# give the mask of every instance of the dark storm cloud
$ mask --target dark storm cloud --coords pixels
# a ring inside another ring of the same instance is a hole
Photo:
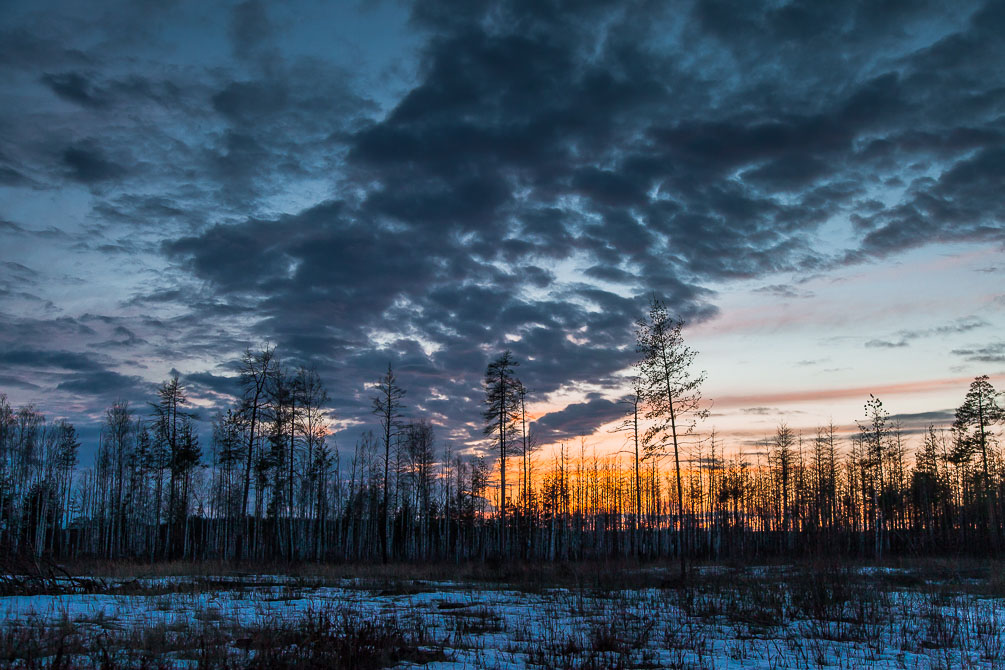
[[[420,39],[415,69],[386,90],[376,90],[387,72],[360,74],[351,60],[301,56],[295,26],[277,20],[272,5],[252,1],[206,9],[224,48],[191,45],[192,63],[169,63],[156,24],[185,9],[166,5],[155,22],[121,5],[100,14],[108,25],[40,16],[0,35],[0,66],[28,77],[48,103],[41,128],[8,116],[32,141],[0,157],[0,181],[25,188],[31,178],[86,187],[94,198],[85,229],[71,241],[115,267],[141,254],[160,255],[145,282],[118,295],[123,311],[149,310],[113,323],[36,319],[0,324],[5,343],[32,332],[52,333],[61,348],[75,329],[88,330],[86,346],[112,356],[231,360],[244,346],[271,338],[288,364],[316,363],[330,381],[340,414],[368,419],[363,387],[392,362],[413,403],[452,425],[478,419],[481,373],[493,354],[509,347],[522,362],[518,373],[537,396],[588,382],[612,389],[634,357],[632,325],[654,291],[691,322],[716,316],[714,282],[756,278],[766,293],[793,299],[812,295],[764,275],[785,272],[805,277],[841,263],[861,262],[935,241],[1004,240],[1005,116],[1003,13],[994,3],[942,7],[923,3],[729,3],[707,0],[672,7],[650,2],[570,4],[543,0],[488,3],[422,2],[413,6],[411,28]],[[565,437],[595,428],[614,412],[614,402],[593,398],[537,423]],[[914,339],[981,327],[976,321],[872,337],[865,346],[905,346]],[[58,382],[70,391],[89,381],[108,390],[133,381],[100,365]],[[226,395],[232,368],[185,370],[184,379],[203,390]],[[820,242],[832,220],[853,222],[855,240],[843,249]],[[999,354],[992,347],[958,350],[960,356],[989,361]],[[0,233],[23,236],[38,225],[18,219]],[[77,42],[66,37],[77,24],[95,31]]]
[[[124,167],[108,159],[100,149],[85,144],[66,148],[62,154],[62,162],[69,170],[69,176],[77,181],[88,184],[114,179],[127,173]]]
[[[125,194],[101,203],[95,207],[94,211],[106,221],[113,221],[131,225],[161,225],[174,222],[185,224],[195,224],[199,215],[187,210],[174,200],[165,196],[153,196],[147,195]]]
[[[141,398],[152,391],[152,386],[137,376],[128,376],[112,371],[106,371],[79,373],[68,375],[55,388],[60,391],[65,391],[87,396],[95,396],[103,398]]]
[[[31,180],[15,169],[8,166],[0,166],[0,184],[11,186],[27,185],[31,183]]]
[[[26,367],[38,369],[49,369],[54,368],[83,373],[102,372],[103,368],[94,359],[87,355],[66,351],[27,349],[14,349],[0,352],[0,363],[12,367]]]
[[[862,244],[844,258],[891,252],[923,243],[923,232],[894,222],[895,208],[866,197],[862,184],[913,159],[937,156],[954,164],[939,177],[934,194],[945,204],[992,197],[1000,136],[994,120],[977,116],[918,125],[940,86],[929,78],[917,51],[869,68],[870,35],[881,34],[882,16],[866,6],[823,9],[806,6],[777,11],[752,6],[729,20],[720,7],[700,2],[684,18],[653,12],[592,9],[581,14],[547,3],[497,5],[490,11],[447,12],[425,3],[413,18],[430,34],[418,82],[384,118],[347,135],[347,176],[358,185],[358,198],[320,205],[299,214],[213,227],[194,236],[165,243],[165,252],[226,293],[259,295],[263,331],[295,346],[294,356],[331,356],[350,378],[366,377],[373,332],[394,331],[389,350],[375,356],[408,363],[419,379],[452,378],[448,391],[468,394],[489,354],[466,343],[512,348],[525,363],[519,372],[543,394],[576,380],[603,380],[632,360],[630,328],[644,301],[598,291],[566,292],[564,303],[518,297],[523,287],[552,287],[554,273],[508,272],[499,266],[539,267],[534,259],[584,260],[583,276],[625,286],[637,296],[653,289],[668,295],[675,310],[699,320],[715,313],[702,282],[790,270],[811,271],[833,263],[807,236],[837,212],[852,214],[862,230]],[[215,109],[238,127],[288,108],[287,89],[262,90],[261,82],[233,83],[213,97]],[[656,26],[667,24],[692,32],[694,59],[712,71],[733,60],[746,62],[747,80],[721,83],[679,63],[679,55]],[[1001,233],[993,215],[972,212],[973,226],[948,226],[949,215],[930,206],[917,225],[945,239],[979,239]],[[247,57],[269,39],[259,6],[246,5],[234,17],[235,52]],[[251,136],[231,134],[234,169],[254,169],[266,155]],[[816,65],[777,66],[776,40],[793,53],[813,41]],[[889,9],[886,18],[925,27],[941,14]],[[901,217],[917,211],[918,178],[906,170],[909,186]],[[896,345],[924,334],[903,332],[896,341],[874,339],[867,346]],[[988,39],[972,21],[959,27],[972,40]],[[793,297],[806,295],[779,285],[764,290]],[[434,342],[440,347],[426,355],[417,343]],[[458,405],[457,416],[474,411],[471,401]],[[605,21],[602,38],[594,28],[597,18]],[[316,314],[329,315],[318,329]]]
[[[13,375],[5,375],[0,375],[0,393],[1,393],[12,388],[17,388],[32,391],[37,391],[41,390],[41,387],[20,377]]]
[[[78,49],[70,48],[61,40],[52,35],[42,35],[28,29],[11,27],[10,29],[0,29],[0,65],[27,69],[61,67],[68,64],[85,65],[91,63],[91,58]]]
[[[59,349],[70,342],[81,341],[99,335],[95,330],[82,321],[72,317],[58,316],[51,318],[21,318],[6,314],[0,321],[0,338],[9,345],[0,352],[0,356],[11,357],[24,356],[27,362],[33,357],[58,356],[68,355],[73,356],[77,355]],[[25,343],[45,344],[47,348],[42,350],[25,349]],[[14,358],[8,358],[9,362],[14,363]]]
[[[182,375],[181,381],[188,386],[201,389],[205,389],[224,396],[237,396],[239,391],[239,383],[237,377],[218,375],[206,372]]]
[[[584,402],[571,404],[559,411],[550,413],[530,424],[530,430],[540,439],[547,443],[592,435],[599,427],[622,418],[629,412],[629,406],[624,403],[599,397],[593,397]]]
[[[99,350],[118,349],[124,349],[135,350],[138,346],[148,343],[129,328],[119,325],[112,329],[111,338],[102,341],[89,343],[87,347]]]
[[[288,348],[282,353],[295,362],[313,361],[330,368],[339,381],[359,388],[392,361],[404,386],[412,388],[415,406],[440,412],[443,422],[462,423],[479,413],[479,378],[492,352],[509,346],[523,363],[519,375],[535,393],[545,394],[571,379],[601,380],[631,361],[623,349],[638,303],[600,290],[584,288],[575,292],[582,302],[523,300],[512,292],[525,282],[537,286],[549,280],[539,268],[508,273],[471,255],[455,235],[430,232],[424,237],[407,230],[361,225],[344,203],[329,203],[279,221],[261,221],[214,228],[207,234],[172,242],[167,251],[226,293],[261,295],[266,287],[282,291],[261,301],[257,313],[263,318],[261,331]],[[430,387],[453,399],[441,406],[423,399]],[[373,332],[399,332],[385,347],[374,347]],[[418,343],[435,342],[440,348],[427,355]],[[509,332],[519,337],[506,343],[499,338]],[[574,343],[566,335],[570,330],[582,333]],[[495,345],[489,352],[477,347],[481,343]],[[358,418],[368,419],[364,409]]]
[[[64,393],[95,403],[97,409],[114,400],[130,400],[141,405],[153,389],[153,385],[138,376],[121,374],[109,368],[110,359],[72,351],[19,348],[0,352],[0,364],[7,373],[2,386],[6,388],[19,387],[28,391],[32,398],[44,391],[47,399],[52,400],[54,391],[57,395]]]
[[[99,108],[107,106],[108,101],[104,92],[99,90],[83,75],[77,72],[68,72],[55,74],[46,74],[42,76],[41,81],[50,88],[59,97],[69,101],[86,107]]]

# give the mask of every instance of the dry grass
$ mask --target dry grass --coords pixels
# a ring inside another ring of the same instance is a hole
[[[349,608],[331,606],[307,611],[292,619],[274,617],[246,627],[211,626],[197,620],[191,623],[135,625],[127,629],[108,629],[96,634],[91,626],[49,626],[34,624],[7,624],[0,629],[0,667],[21,670],[87,668],[106,670],[176,667],[179,662],[192,661],[197,668],[226,670],[293,669],[367,670],[390,667],[404,662],[420,664],[447,658],[442,644],[432,639],[422,621],[410,620],[406,625],[393,615],[378,617],[368,616]]]
[[[91,560],[80,560],[62,564],[69,573],[78,576],[121,580],[169,577],[204,577],[209,578],[272,575],[304,580],[334,582],[344,580],[357,580],[363,582],[425,581],[494,582],[509,586],[541,584],[551,586],[585,585],[603,587],[616,577],[620,588],[655,586],[667,579],[666,562],[641,563],[633,560],[614,560],[542,563],[520,561],[487,563],[478,561],[429,563],[354,564],[300,562],[296,563],[245,562],[239,565],[217,561],[184,561],[154,562]]]
[[[404,663],[419,664],[453,655],[472,667],[500,663],[498,655],[546,668],[702,668],[725,664],[777,667],[863,667],[902,659],[900,667],[1005,667],[1005,603],[998,594],[1002,586],[1000,563],[927,560],[875,565],[820,562],[758,566],[696,566],[688,583],[678,582],[674,565],[599,562],[575,564],[489,566],[483,565],[298,566],[293,572],[279,566],[256,566],[254,572],[213,573],[214,564],[169,564],[153,566],[101,564],[108,588],[95,602],[135,598],[151,621],[98,614],[52,622],[7,621],[0,636],[0,667],[105,667],[109,668],[154,667],[186,660],[201,668],[383,667]],[[308,610],[302,610],[317,586],[337,586]],[[347,599],[366,609],[330,605]],[[361,659],[356,666],[338,665],[346,657]],[[238,624],[234,602],[247,612]],[[287,610],[285,600],[302,602]],[[274,612],[300,612],[285,618]],[[162,602],[167,610],[152,614]]]

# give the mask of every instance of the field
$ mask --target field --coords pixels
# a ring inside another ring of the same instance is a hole
[[[544,568],[463,566],[362,568],[302,567],[293,572],[248,574],[207,565],[87,566],[88,579],[50,580],[35,587],[7,582],[1,601],[0,663],[9,668],[104,668],[359,668],[404,667],[475,668],[994,668],[1005,667],[1005,583],[998,563],[963,565],[931,562],[912,566],[777,565],[748,567],[709,565],[695,567],[687,584],[680,583],[672,569],[655,566],[556,565]]]

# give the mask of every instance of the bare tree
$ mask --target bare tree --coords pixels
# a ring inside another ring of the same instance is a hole
[[[408,423],[405,433],[405,448],[409,462],[409,472],[414,486],[415,506],[419,516],[417,544],[417,556],[422,559],[428,558],[428,538],[430,527],[430,507],[433,478],[434,430],[432,425],[424,419]]]
[[[381,426],[381,437],[384,451],[383,472],[383,495],[381,511],[381,549],[383,562],[388,562],[388,536],[390,532],[388,511],[389,497],[389,473],[392,438],[398,437],[400,430],[401,411],[404,407],[402,399],[406,392],[398,384],[389,362],[386,374],[377,381],[376,388],[377,392],[372,401],[373,412],[379,419]]]
[[[246,350],[242,358],[240,372],[240,382],[242,393],[241,412],[247,419],[248,435],[241,508],[236,545],[236,559],[239,563],[243,555],[248,515],[248,506],[251,478],[254,463],[256,432],[260,419],[261,410],[266,401],[267,387],[272,372],[275,347],[265,344],[260,351],[253,352],[250,348]]]
[[[102,433],[105,448],[109,449],[111,461],[114,469],[112,482],[113,488],[112,495],[111,526],[106,550],[108,558],[121,552],[125,523],[125,512],[123,496],[126,463],[131,449],[131,413],[126,402],[116,402],[107,410]]]
[[[663,301],[654,296],[651,301],[648,316],[637,321],[636,326],[637,351],[641,356],[638,366],[642,383],[642,396],[647,407],[646,417],[654,422],[646,432],[644,441],[648,449],[663,451],[670,444],[673,448],[681,541],[683,542],[684,501],[680,461],[680,443],[682,438],[692,433],[698,420],[707,416],[707,410],[701,408],[700,388],[704,380],[704,373],[693,375],[690,369],[696,352],[684,344],[682,333],[684,320],[671,318]],[[681,542],[680,550],[680,567],[682,580],[686,575],[686,552]]]
[[[329,427],[329,419],[325,412],[329,399],[327,391],[316,369],[302,367],[298,370],[296,388],[298,393],[300,411],[296,418],[298,432],[302,435],[306,448],[301,489],[302,497],[301,514],[307,517],[313,516],[316,520],[312,545],[315,556],[323,551],[320,536],[323,529],[324,497],[324,489],[326,485],[326,473],[330,458],[326,443]]]

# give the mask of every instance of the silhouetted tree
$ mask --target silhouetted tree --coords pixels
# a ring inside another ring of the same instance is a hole
[[[485,408],[483,414],[486,424],[483,431],[486,436],[497,436],[500,460],[499,524],[500,551],[508,552],[506,522],[506,469],[507,447],[516,422],[520,417],[520,391],[522,386],[515,374],[515,369],[519,364],[508,349],[488,364],[483,382],[485,394]]]
[[[778,506],[782,532],[785,538],[786,547],[790,546],[791,542],[790,531],[790,517],[792,509],[791,496],[792,483],[794,478],[795,460],[793,449],[795,438],[791,429],[784,422],[779,424],[771,444],[771,450],[769,454],[769,461],[774,469],[775,479],[778,489]]]
[[[255,444],[262,406],[266,400],[268,382],[272,373],[275,348],[267,344],[254,353],[250,348],[245,351],[241,362],[239,379],[241,390],[241,412],[246,418],[248,426],[240,517],[236,545],[236,558],[238,562],[242,559],[248,520],[248,507],[251,479],[255,455]]]
[[[885,503],[888,499],[885,489],[884,467],[886,460],[886,449],[890,435],[890,430],[887,424],[889,414],[884,408],[881,400],[870,393],[870,399],[865,403],[866,421],[858,423],[861,442],[864,448],[862,467],[864,476],[863,487],[869,479],[869,489],[863,489],[864,500],[871,496],[872,506],[870,517],[875,535],[875,556],[881,557],[887,540]]]
[[[1005,419],[1005,413],[998,403],[999,394],[991,384],[987,375],[976,377],[971,384],[962,404],[956,409],[954,427],[960,443],[970,452],[979,454],[981,458],[980,494],[986,511],[989,535],[993,548],[997,550],[999,533],[993,487],[991,480],[990,454],[994,439],[990,429]]]
[[[706,416],[708,411],[700,407],[700,389],[704,379],[704,372],[694,376],[690,369],[696,352],[684,344],[682,333],[684,325],[683,319],[671,319],[664,303],[654,295],[651,301],[648,317],[639,319],[636,324],[636,338],[637,350],[641,357],[638,365],[642,382],[642,395],[647,407],[646,417],[654,421],[644,436],[647,449],[661,451],[665,449],[669,440],[673,448],[679,519],[681,535],[680,552],[681,578],[686,576],[686,558],[683,543],[684,501],[680,461],[680,439],[693,432],[697,420]]]
[[[388,559],[388,537],[390,533],[388,508],[389,502],[389,481],[390,451],[393,438],[398,436],[400,429],[401,411],[404,406],[401,400],[407,392],[398,385],[390,363],[388,363],[387,373],[377,381],[375,395],[372,401],[373,413],[378,417],[381,427],[381,437],[384,454],[383,469],[383,495],[381,509],[381,544],[382,560],[386,563]]]

